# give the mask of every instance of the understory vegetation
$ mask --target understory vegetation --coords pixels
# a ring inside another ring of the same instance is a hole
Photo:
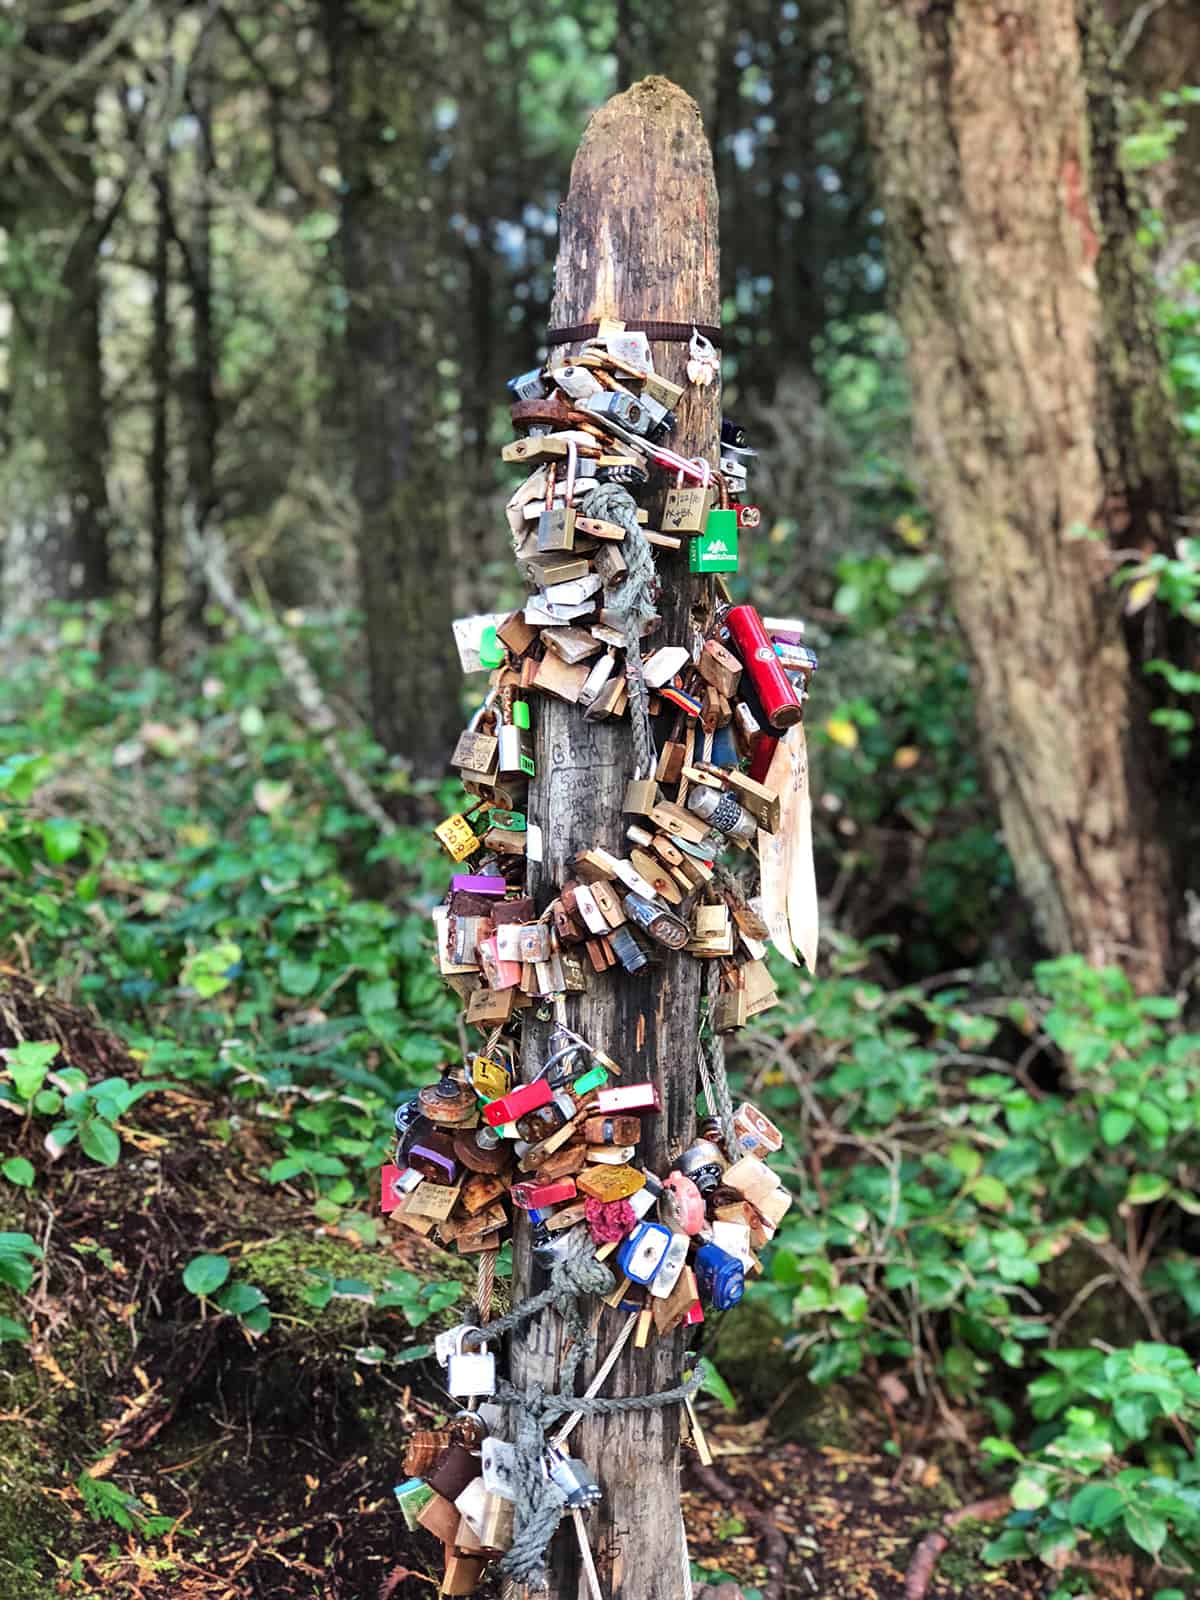
[[[1069,1576],[1074,1558],[1127,1550],[1161,1564],[1160,1600],[1200,1567],[1200,1396],[1194,1330],[1200,1307],[1195,1182],[1200,1165],[1200,1044],[1175,996],[1138,996],[1120,973],[1060,957],[1023,974],[1010,950],[1023,936],[1000,846],[970,761],[969,694],[932,556],[921,556],[920,582],[903,562],[841,561],[810,730],[818,767],[821,876],[835,888],[820,977],[781,972],[784,1003],[745,1033],[733,1063],[740,1086],[788,1129],[788,1179],[798,1197],[750,1294],[772,1318],[768,1344],[816,1385],[865,1385],[889,1396],[897,1451],[910,1430],[956,1439],[989,1485],[1011,1489],[1013,1512],[985,1549],[990,1561],[1035,1555],[1065,1574],[1059,1594],[1086,1592]],[[296,1251],[284,1274],[234,1226],[171,1268],[182,1318],[222,1320],[269,1344],[273,1317],[337,1318],[345,1305],[371,1309],[373,1333],[338,1342],[350,1367],[402,1365],[427,1353],[420,1331],[464,1293],[460,1267],[380,1270],[370,1181],[387,1148],[391,1101],[461,1049],[454,1008],[431,966],[428,914],[447,872],[427,824],[454,795],[415,791],[364,735],[346,734],[344,750],[403,822],[385,834],[351,807],[268,648],[214,615],[212,643],[176,675],[104,663],[105,613],[64,609],[19,640],[0,740],[0,937],[8,969],[49,994],[95,1010],[128,1046],[124,1071],[84,1071],[55,1036],[13,1036],[0,1089],[7,1130],[0,1252],[6,1367],[52,1358],[62,1331],[48,1324],[37,1204],[91,1169],[138,1169],[154,1146],[155,1111],[179,1096],[209,1100],[210,1161],[252,1139],[252,1170],[289,1210],[353,1245],[365,1266]],[[102,1436],[78,1443],[73,1481],[87,1509],[153,1544],[163,1519],[85,1467],[107,1453]],[[291,617],[290,632],[333,692],[342,619]],[[858,663],[902,632],[906,645],[884,693],[877,694]]]

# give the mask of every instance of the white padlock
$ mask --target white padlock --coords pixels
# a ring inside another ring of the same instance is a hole
[[[495,1355],[484,1350],[469,1351],[464,1348],[465,1341],[470,1334],[481,1334],[481,1330],[472,1326],[460,1330],[454,1352],[449,1356],[447,1387],[451,1395],[457,1397],[487,1396],[495,1393]]]
[[[481,1449],[482,1463],[482,1481],[487,1492],[509,1500],[516,1500],[515,1451],[513,1444],[489,1436],[483,1441]]]

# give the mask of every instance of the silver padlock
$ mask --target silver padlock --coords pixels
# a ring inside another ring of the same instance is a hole
[[[582,403],[581,409],[599,417],[606,418],[640,436],[647,436],[655,426],[648,403],[643,398],[636,398],[627,392],[605,390],[599,394],[593,395]],[[665,412],[665,408],[658,409]]]
[[[465,1348],[465,1341],[472,1334],[481,1335],[481,1329],[467,1326],[459,1332],[456,1344],[448,1362],[447,1387],[451,1395],[458,1397],[493,1395],[495,1391],[495,1356],[486,1350],[470,1351]]]
[[[571,364],[551,369],[550,375],[556,385],[573,400],[582,401],[603,390],[603,386],[587,367]]]
[[[502,1440],[490,1437],[484,1440],[481,1447],[482,1465],[482,1480],[485,1488],[488,1492],[509,1500],[516,1500],[516,1480],[515,1449],[513,1445]]]
[[[585,1463],[577,1458],[567,1457],[555,1451],[550,1454],[548,1476],[564,1493],[567,1509],[582,1509],[597,1503],[604,1497],[601,1488]]]
[[[463,1333],[470,1331],[471,1325],[465,1324],[458,1324],[437,1335],[434,1342],[434,1352],[437,1360],[444,1368],[457,1348],[459,1340]]]
[[[659,1267],[650,1283],[650,1291],[653,1296],[663,1298],[669,1296],[675,1288],[687,1260],[691,1239],[687,1234],[673,1233],[670,1243]]]

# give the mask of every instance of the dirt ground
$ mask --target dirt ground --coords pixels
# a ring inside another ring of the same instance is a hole
[[[364,1365],[354,1354],[374,1341],[392,1350],[421,1340],[399,1315],[347,1297],[316,1313],[298,1294],[308,1268],[378,1284],[397,1265],[419,1271],[424,1243],[410,1235],[369,1245],[314,1221],[301,1194],[266,1185],[260,1175],[273,1156],[242,1111],[201,1096],[169,1090],[140,1102],[124,1124],[129,1151],[115,1169],[99,1168],[71,1149],[50,1169],[38,1130],[10,1114],[0,1124],[0,1157],[20,1152],[39,1168],[32,1190],[5,1189],[0,1228],[27,1230],[45,1246],[46,1258],[21,1311],[32,1323],[32,1344],[0,1346],[0,1600],[101,1596],[106,1600],[424,1600],[436,1593],[440,1550],[429,1535],[409,1533],[393,1497],[407,1432],[437,1416],[420,1365]],[[715,1459],[712,1469],[687,1459],[684,1504],[691,1556],[700,1582],[740,1585],[767,1600],[814,1596],[903,1600],[907,1565],[921,1537],[978,1488],[934,1461],[885,1455],[888,1426],[856,1395],[832,1400],[783,1436],[761,1417],[724,1414],[714,1401],[700,1407]],[[0,1039],[59,1037],[69,1061],[98,1078],[133,1069],[112,1036],[0,974]],[[227,1317],[204,1316],[179,1279],[192,1255],[220,1247],[268,1292],[275,1322],[255,1341]],[[1032,1600],[1053,1587],[1042,1572],[993,1571],[974,1559],[989,1530],[965,1526],[942,1557],[927,1595]],[[153,1540],[98,1516],[78,1485],[83,1471],[171,1522]]]

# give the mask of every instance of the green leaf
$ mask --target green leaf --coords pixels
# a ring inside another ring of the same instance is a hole
[[[1029,1549],[1025,1532],[1017,1527],[1005,1530],[995,1539],[985,1545],[981,1553],[983,1560],[990,1564],[997,1565],[1016,1559],[1022,1559],[1028,1556]]]
[[[1049,1499],[1049,1493],[1045,1486],[1036,1480],[1026,1477],[1019,1477],[1014,1484],[1011,1493],[1012,1503],[1015,1509],[1023,1511],[1037,1510],[1046,1505]]]
[[[230,1262],[223,1256],[207,1254],[194,1257],[184,1269],[183,1280],[185,1287],[196,1296],[210,1296],[226,1282],[231,1272]]]
[[[197,952],[185,962],[180,975],[182,984],[192,988],[201,998],[210,998],[226,989],[232,980],[231,971],[241,962],[242,950],[236,943],[223,942]]]
[[[119,1135],[108,1123],[97,1117],[83,1122],[79,1128],[79,1145],[91,1159],[106,1167],[114,1166],[119,1160],[121,1144]]]
[[[729,1385],[708,1357],[701,1357],[698,1364],[702,1376],[701,1390],[714,1396],[728,1413],[737,1410],[737,1401]]]
[[[983,1174],[970,1186],[968,1192],[983,1206],[991,1210],[1004,1211],[1009,1205],[1009,1192],[1005,1185],[997,1178],[988,1174]]]
[[[1067,1510],[1068,1519],[1075,1525],[1093,1528],[1104,1528],[1121,1516],[1125,1503],[1122,1492],[1109,1483],[1092,1483],[1083,1487],[1072,1497]]]
[[[1101,1136],[1105,1143],[1111,1147],[1115,1147],[1124,1141],[1134,1126],[1135,1120],[1134,1115],[1130,1112],[1118,1109],[1110,1109],[1103,1113],[1099,1122]]]
[[[280,983],[285,994],[297,997],[310,995],[320,982],[322,969],[319,963],[312,961],[304,961],[292,958],[286,958],[280,963],[279,972]]]
[[[15,1156],[7,1158],[0,1167],[0,1171],[7,1180],[21,1187],[29,1187],[34,1183],[36,1174],[33,1165],[25,1158]]]
[[[54,864],[63,864],[77,854],[83,845],[83,831],[79,822],[71,818],[57,817],[47,820],[42,827],[42,843],[47,859]]]
[[[1126,1202],[1132,1205],[1143,1205],[1152,1203],[1164,1197],[1171,1187],[1169,1178],[1158,1174],[1138,1173],[1131,1178],[1125,1197]]]
[[[369,1017],[374,1013],[394,1011],[398,1003],[396,985],[389,979],[360,982],[357,987],[357,1001],[359,1009],[364,1017]]]
[[[848,1322],[859,1323],[866,1321],[868,1307],[868,1299],[865,1289],[856,1284],[847,1284],[838,1287],[833,1296],[834,1307]]]
[[[49,1070],[50,1065],[58,1055],[60,1048],[58,1044],[50,1041],[31,1041],[27,1040],[6,1051],[5,1056],[8,1069],[18,1094],[26,1101],[30,1101],[41,1089]]]
[[[1137,1546],[1154,1557],[1162,1548],[1167,1538],[1168,1528],[1166,1521],[1152,1515],[1133,1505],[1126,1507],[1124,1515],[1124,1527],[1130,1538]]]
[[[266,1303],[266,1295],[256,1286],[243,1281],[230,1283],[217,1298],[216,1303],[220,1309],[238,1317],[242,1317]]]
[[[30,1339],[29,1331],[24,1325],[6,1316],[0,1315],[0,1344],[7,1342],[20,1343],[28,1343]]]

